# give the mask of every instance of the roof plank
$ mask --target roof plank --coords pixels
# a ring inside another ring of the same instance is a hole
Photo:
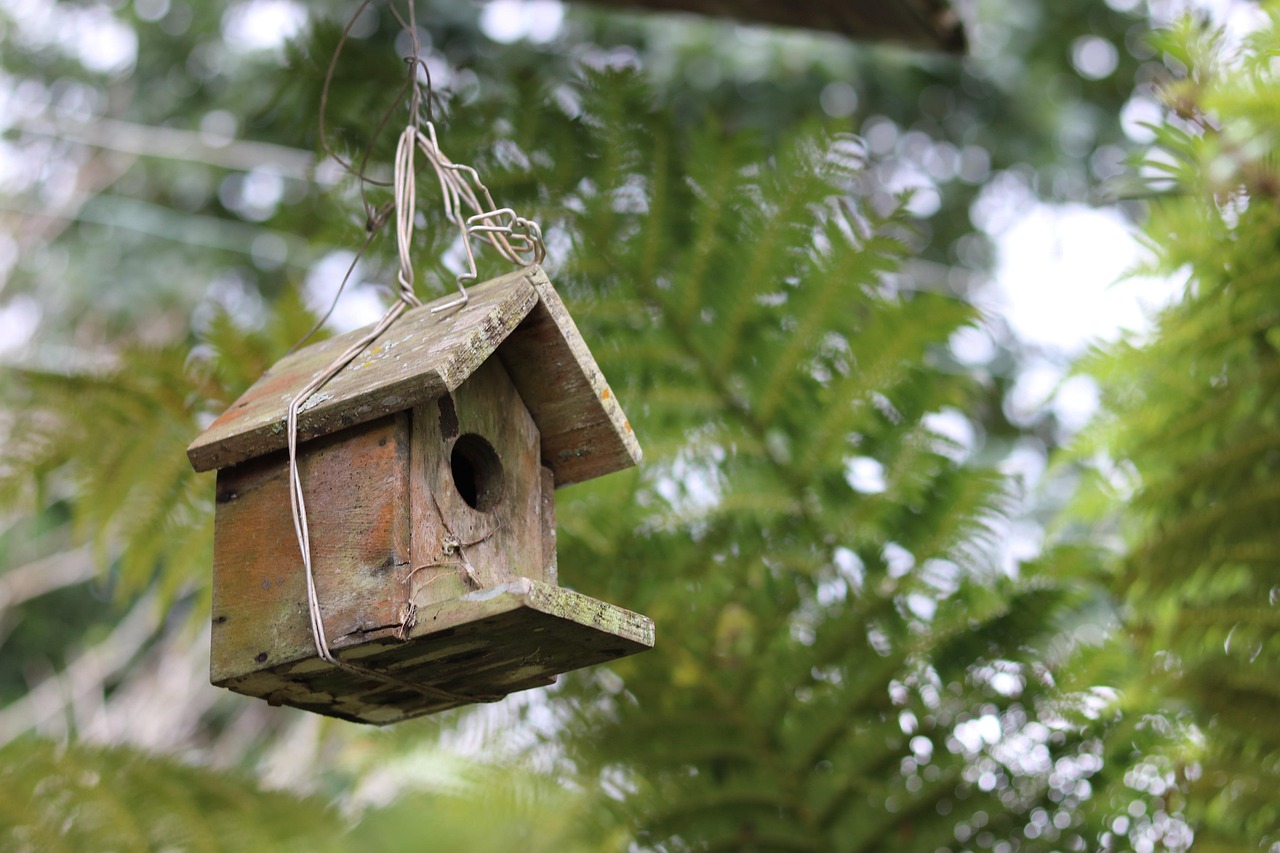
[[[558,294],[541,269],[532,270],[529,279],[539,294],[539,303],[497,352],[541,432],[543,463],[554,471],[556,487],[580,482],[637,464],[643,453],[626,417]]]
[[[576,326],[545,273],[538,267],[529,267],[469,288],[469,303],[457,310],[432,316],[430,308],[453,298],[453,294],[408,311],[305,403],[298,418],[300,442],[409,409],[453,391],[490,357],[499,356],[540,431],[542,463],[552,469],[558,487],[636,465],[642,453],[630,426]],[[366,327],[298,350],[272,367],[188,447],[188,457],[197,471],[224,468],[287,446],[286,413],[292,398],[370,329]]]

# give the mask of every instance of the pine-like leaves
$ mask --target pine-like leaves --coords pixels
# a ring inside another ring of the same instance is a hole
[[[654,111],[637,76],[612,74],[588,79],[579,120],[531,109],[520,114],[512,142],[556,176],[537,199],[548,234],[561,233],[552,273],[648,451],[644,468],[560,493],[560,565],[565,583],[647,613],[658,623],[658,650],[572,680],[549,700],[588,786],[609,792],[625,830],[645,846],[675,849],[926,850],[978,836],[1021,838],[1036,807],[1047,807],[1045,780],[1057,756],[1080,747],[1039,719],[1049,680],[1037,652],[1066,595],[1051,586],[1011,582],[989,564],[990,524],[1007,502],[1006,483],[993,471],[956,461],[965,452],[935,426],[938,416],[958,418],[975,395],[968,382],[934,365],[935,351],[976,315],[962,300],[908,288],[898,273],[909,221],[876,213],[854,192],[859,146],[815,128],[787,134],[775,149],[713,125],[689,132]],[[209,349],[186,363],[180,349],[124,355],[116,369],[91,376],[31,373],[24,378],[51,442],[35,442],[10,469],[73,482],[78,514],[136,588],[160,571],[178,584],[207,559],[208,486],[185,471],[184,443],[270,361],[296,334],[255,336],[223,320],[209,329]],[[272,314],[282,327],[301,313],[287,306]]]
[[[1064,594],[1000,581],[984,557],[990,521],[1005,503],[1004,482],[992,472],[956,465],[953,448],[930,428],[930,417],[971,399],[967,383],[930,366],[933,350],[975,315],[958,299],[904,289],[895,271],[906,248],[894,237],[906,223],[872,213],[849,190],[859,151],[853,142],[809,128],[773,151],[711,126],[689,136],[649,114],[635,93],[620,132],[615,100],[630,83],[602,79],[587,115],[604,130],[587,155],[599,163],[576,197],[578,250],[558,281],[595,298],[571,305],[648,450],[643,475],[575,488],[562,495],[561,577],[653,615],[658,625],[657,651],[623,663],[568,691],[577,710],[574,742],[608,782],[626,792],[624,807],[644,845],[669,849],[932,850],[973,832],[992,814],[999,837],[1017,837],[1048,772],[991,750],[1035,721],[1034,698],[1044,687],[1027,665],[1028,651],[1053,625]],[[952,734],[957,724],[989,716],[993,740],[961,743]],[[999,770],[976,786],[980,758]],[[1047,728],[1032,726],[1048,756]]]
[[[0,848],[15,851],[74,851],[97,850],[138,851],[167,850],[217,851],[271,850],[286,851],[336,851],[347,849],[341,840],[342,823],[331,809],[318,798],[305,799],[278,792],[263,791],[244,780],[125,749],[104,749],[81,744],[70,746],[23,739],[0,750]]]
[[[170,598],[180,590],[197,589],[207,594],[213,515],[211,482],[192,471],[184,450],[203,424],[216,415],[307,330],[312,318],[291,294],[276,306],[270,322],[260,330],[243,329],[223,313],[213,318],[202,345],[193,353],[187,341],[166,347],[125,347],[106,367],[71,371],[31,368],[14,369],[6,403],[14,415],[0,453],[0,509],[42,511],[53,501],[65,501],[70,509],[75,536],[91,543],[104,571],[109,570],[122,595],[133,596],[158,579]]]
[[[1150,818],[1125,822],[1117,834],[1183,848],[1190,837],[1180,820],[1167,821],[1168,839],[1158,822],[1182,802],[1198,844],[1265,846],[1280,842],[1280,811],[1267,796],[1280,786],[1280,730],[1273,725],[1280,647],[1275,640],[1280,593],[1280,489],[1275,485],[1280,456],[1280,290],[1276,286],[1280,183],[1274,122],[1276,94],[1274,57],[1280,46],[1280,19],[1273,3],[1271,25],[1255,32],[1241,57],[1228,57],[1219,39],[1187,20],[1157,41],[1171,65],[1187,73],[1165,91],[1172,113],[1157,131],[1156,155],[1174,184],[1153,210],[1144,232],[1156,256],[1153,272],[1188,277],[1185,298],[1161,314],[1155,336],[1145,346],[1120,346],[1093,359],[1088,369],[1102,381],[1112,416],[1084,444],[1087,453],[1106,459],[1113,502],[1117,491],[1127,507],[1129,549],[1114,571],[1136,667],[1131,698],[1119,711],[1146,720],[1162,737],[1147,736],[1141,766],[1150,767],[1150,784],[1129,784],[1129,798],[1141,798]],[[1117,799],[1115,809],[1127,809],[1127,798]]]

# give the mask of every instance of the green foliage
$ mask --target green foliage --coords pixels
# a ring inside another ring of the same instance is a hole
[[[1164,91],[1169,115],[1156,130],[1152,173],[1162,194],[1143,230],[1155,258],[1150,272],[1186,278],[1185,298],[1160,314],[1157,330],[1148,343],[1120,345],[1090,359],[1085,368],[1102,382],[1110,416],[1082,443],[1081,456],[1106,459],[1100,487],[1114,506],[1123,500],[1128,551],[1115,564],[1110,583],[1121,599],[1127,653],[1133,660],[1116,743],[1126,743],[1140,719],[1148,730],[1125,759],[1133,768],[1109,805],[1121,811],[1138,799],[1147,817],[1124,821],[1130,840],[1161,841],[1160,817],[1174,816],[1164,843],[1181,850],[1189,839],[1178,827],[1185,814],[1200,849],[1263,848],[1280,840],[1280,813],[1272,795],[1280,784],[1280,731],[1273,724],[1280,646],[1276,639],[1280,578],[1276,533],[1280,519],[1275,482],[1280,418],[1280,293],[1275,286],[1280,220],[1276,200],[1280,184],[1280,142],[1274,128],[1277,92],[1274,57],[1280,48],[1280,7],[1270,3],[1271,24],[1251,36],[1239,55],[1225,47],[1222,38],[1188,19],[1156,40],[1175,76]]]
[[[903,272],[913,253],[978,269],[968,206],[995,168],[1058,198],[1085,194],[1091,153],[1120,142],[1116,112],[1129,75],[1082,84],[1105,110],[1083,107],[1070,41],[1086,33],[1119,42],[1131,20],[1103,4],[998,4],[987,26],[1024,64],[939,63],[796,36],[778,37],[708,89],[693,82],[730,54],[724,29],[573,12],[565,40],[495,49],[476,32],[474,8],[441,0],[421,4],[437,58],[462,67],[440,112],[445,150],[475,164],[498,199],[541,221],[553,246],[551,273],[630,415],[647,455],[643,468],[560,493],[560,563],[566,583],[655,616],[658,650],[568,679],[523,707],[555,769],[542,779],[488,767],[458,787],[367,812],[344,842],[352,847],[467,849],[799,849],[936,851],[1008,843],[1011,849],[1087,848],[1079,817],[1091,783],[1118,777],[1155,738],[1126,717],[1098,722],[1086,702],[1053,690],[1083,608],[1099,604],[1076,585],[1077,565],[1054,580],[1032,565],[1015,580],[997,565],[992,544],[1012,498],[1009,483],[943,430],[999,397],[947,363],[944,344],[978,314],[922,266]],[[240,198],[243,175],[222,166],[143,159],[59,243],[18,265],[13,286],[55,303],[31,364],[3,380],[6,442],[0,451],[1,507],[69,515],[78,537],[92,541],[126,597],[154,583],[205,594],[212,484],[186,470],[184,444],[306,330],[296,274],[332,247],[356,248],[366,235],[354,184],[285,179],[280,202],[260,212]],[[338,28],[322,23],[289,50],[284,73],[216,38],[222,8],[196,3],[192,22],[141,22],[136,99],[108,114],[195,131],[219,109],[237,118],[240,136],[316,151],[319,92]],[[373,33],[350,44],[332,96],[332,143],[349,156],[364,147],[401,74],[386,13]],[[441,259],[453,238],[422,185],[427,222],[414,247],[426,295],[452,276]],[[949,192],[931,223],[909,218],[892,190],[901,171],[932,174]],[[820,126],[811,119],[826,86],[853,80],[864,103],[855,115]],[[113,788],[144,839],[154,823],[132,800],[175,771],[158,764],[152,777],[116,776]],[[93,767],[132,760],[73,747],[62,756],[38,752],[14,765],[55,778],[52,762]],[[838,132],[888,124],[896,162],[864,163],[867,147]],[[66,368],[56,355],[75,330],[77,345],[108,353],[87,369]],[[22,47],[5,51],[5,67],[25,76],[59,72]],[[386,235],[373,238],[363,279],[385,282],[378,259],[391,256]],[[634,42],[650,76],[577,69],[625,65]],[[280,814],[304,835],[311,825],[284,799]],[[405,746],[438,736],[434,726],[405,729]],[[258,249],[287,234],[285,260]],[[67,801],[96,802],[93,789],[72,788]],[[371,157],[385,167],[392,132]],[[245,833],[257,832],[258,813],[244,809]],[[672,49],[674,30],[695,34]]]
[[[644,473],[562,492],[560,563],[565,580],[653,615],[659,627],[656,651],[570,683],[556,701],[567,701],[574,754],[623,800],[619,808],[644,845],[673,849],[934,849],[984,831],[1016,839],[1045,798],[1050,755],[1071,753],[1078,744],[1038,721],[1046,678],[1031,662],[1072,596],[1048,583],[1011,583],[992,567],[987,538],[1007,499],[1005,481],[993,472],[954,461],[958,449],[933,430],[931,418],[966,408],[976,390],[967,380],[934,367],[934,351],[975,314],[963,301],[908,289],[898,274],[908,222],[898,214],[883,218],[846,193],[861,164],[846,140],[811,128],[789,136],[766,156],[749,136],[675,127],[653,112],[633,78],[596,77],[584,101],[586,122],[601,130],[584,153],[593,167],[588,190],[575,193],[577,250],[556,278],[568,292],[594,294],[572,306],[647,450]],[[862,456],[883,465],[883,486],[851,488],[850,464]],[[991,743],[961,743],[953,729],[983,717],[994,727]],[[1044,750],[1039,763],[988,747],[1021,739]],[[989,761],[990,782],[976,767]]]
[[[386,806],[367,808],[350,821],[322,798],[261,789],[249,779],[127,749],[25,739],[0,748],[0,848],[13,853],[106,850],[128,853],[158,850],[227,851],[335,851],[362,850],[447,853],[458,850],[601,851],[625,849],[624,839],[601,828],[593,797],[540,778],[521,768],[463,762],[437,752],[382,757],[383,784],[402,784],[409,790]],[[405,770],[410,765],[429,770],[435,781],[426,786]]]
[[[190,440],[307,331],[313,319],[293,295],[284,296],[262,329],[242,329],[224,311],[211,319],[202,344],[193,352],[187,340],[165,347],[129,346],[112,357],[110,367],[63,371],[22,367],[12,372],[8,403],[14,413],[7,442],[0,448],[0,510],[38,511],[55,502],[69,508],[74,538],[92,543],[97,559],[122,596],[133,597],[158,580],[169,604],[180,591],[196,588],[208,593],[207,572],[212,543],[213,509],[209,478],[193,473],[184,453]]]
[[[341,840],[342,822],[326,803],[284,793],[259,790],[245,780],[120,748],[109,749],[80,744],[69,746],[24,739],[0,749],[0,848],[11,851],[76,851],[99,850],[142,851],[175,849],[206,851],[278,850],[283,851],[338,851],[349,849]]]
[[[408,778],[413,790],[401,792],[388,806],[367,809],[347,836],[348,849],[369,849],[387,853],[415,853],[426,850],[444,852],[464,850],[524,850],[536,853],[620,853],[628,848],[626,832],[602,819],[599,793],[568,787],[551,778],[531,772],[522,766],[503,766],[480,761],[465,761],[434,750],[419,754],[379,756],[390,768],[415,763],[441,779],[424,792]],[[394,771],[387,779],[397,779]]]
[[[1054,617],[1072,596],[1043,581],[1011,582],[990,564],[991,527],[1008,501],[1007,485],[996,472],[957,461],[965,451],[932,425],[938,416],[961,418],[977,391],[969,380],[942,368],[935,352],[976,313],[961,299],[912,290],[898,272],[911,224],[900,212],[882,216],[851,192],[863,166],[858,146],[819,127],[800,128],[769,149],[750,136],[672,123],[635,74],[601,73],[583,78],[580,117],[536,112],[542,134],[519,135],[532,159],[560,164],[538,200],[573,241],[553,272],[649,452],[644,470],[563,492],[561,566],[567,582],[653,615],[659,626],[659,651],[574,680],[548,698],[585,784],[615,793],[622,830],[653,846],[928,850],[984,832],[1017,839],[1045,800],[1052,757],[1074,753],[1079,742],[1039,720],[1049,680],[1034,650],[1056,630]],[[22,372],[24,417],[41,420],[40,440],[9,448],[9,471],[70,478],[74,519],[116,562],[124,590],[135,591],[157,576],[172,589],[198,582],[209,551],[207,484],[186,471],[182,450],[201,418],[219,410],[300,334],[309,318],[296,303],[282,302],[263,331],[246,330],[223,315],[209,324],[195,358],[184,359],[184,344],[163,350],[125,350],[116,369],[105,373]],[[880,466],[884,484],[850,485],[854,460]],[[1023,742],[1040,757],[1030,762],[1009,744]],[[987,735],[960,739],[954,731],[967,724]],[[525,833],[514,820],[493,832]]]

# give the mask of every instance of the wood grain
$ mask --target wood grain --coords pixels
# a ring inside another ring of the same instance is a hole
[[[540,430],[544,463],[554,471],[557,488],[635,465],[642,452],[627,420],[572,319],[542,269],[533,266],[470,288],[471,301],[458,312],[432,317],[429,304],[405,313],[391,329],[309,400],[299,417],[299,438],[303,441],[427,403],[457,388],[496,352]],[[361,330],[302,349],[275,365],[188,447],[188,455],[196,470],[220,468],[283,448],[286,444],[285,417],[290,400],[366,330]]]
[[[405,313],[396,323],[308,401],[299,415],[299,439],[304,440],[407,409],[457,387],[487,358],[538,302],[538,294],[520,270],[471,288],[469,304],[456,311],[431,315],[432,303]],[[286,446],[285,416],[291,399],[367,331],[368,327],[303,348],[277,363],[188,447],[188,456],[197,471],[224,467]]]
[[[444,710],[474,701],[490,701],[517,691],[552,683],[558,674],[644,651],[654,645],[654,626],[649,618],[555,586],[521,578],[509,584],[437,603],[421,610],[407,644],[383,637],[338,654],[341,658],[395,673],[398,677],[458,694],[457,701],[434,698],[393,685],[367,681],[316,659],[285,663],[221,681],[221,686],[252,696],[358,722],[385,724]]]
[[[541,521],[542,485],[538,430],[501,364],[496,359],[488,361],[451,394],[418,407],[413,411],[412,448],[413,578],[409,595],[417,609],[470,591],[463,561],[473,569],[481,587],[495,587],[521,576],[542,577],[544,558]],[[467,436],[480,436],[495,450],[501,469],[501,493],[494,508],[484,512],[467,504],[457,487],[451,462],[453,447]],[[461,543],[460,551],[447,542],[451,539]]]
[[[403,413],[304,445],[299,462],[310,527],[313,569],[331,648],[342,648],[363,642],[370,637],[393,634],[406,614],[406,584],[410,551],[409,506],[409,417]],[[215,521],[211,658],[211,677],[217,682],[283,662],[305,659],[315,654],[306,605],[305,576],[294,530],[287,481],[287,460],[281,452],[219,472]]]
[[[540,297],[537,305],[497,351],[541,432],[543,463],[553,470],[557,487],[591,479],[638,464],[643,454],[627,418],[565,306],[542,270],[532,267],[527,278]]]
[[[540,507],[543,551],[542,558],[542,577],[532,576],[535,580],[540,580],[549,584],[558,584],[557,533],[555,509],[554,474],[549,467],[540,466],[541,500]]]
[[[318,592],[331,651],[340,657],[437,690],[434,696],[335,668],[315,655],[302,565],[289,501],[283,420],[288,401],[351,341],[338,338],[305,349],[278,363],[188,449],[195,468],[218,467],[211,679],[232,690],[346,719],[383,724],[550,683],[563,672],[644,650],[653,644],[653,623],[646,617],[557,587],[554,488],[636,464],[641,450],[623,413],[572,320],[544,273],[535,267],[472,288],[469,306],[449,316],[431,317],[429,305],[409,312],[321,391],[300,418],[300,464]]]

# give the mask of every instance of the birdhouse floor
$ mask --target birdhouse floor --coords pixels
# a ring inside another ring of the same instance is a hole
[[[384,637],[336,652],[338,659],[393,675],[398,679],[427,687],[428,691],[414,690],[349,673],[314,656],[281,663],[218,683],[238,692],[348,720],[378,724],[386,724],[479,701],[492,701],[514,692],[553,683],[557,675],[586,666],[602,663],[652,648],[655,630],[650,618],[554,585],[522,578],[419,609],[405,640]]]

